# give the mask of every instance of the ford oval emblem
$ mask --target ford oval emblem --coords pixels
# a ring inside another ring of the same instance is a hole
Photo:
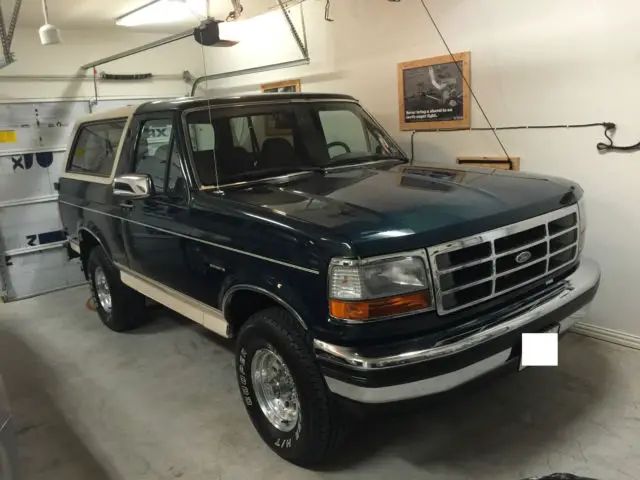
[[[516,263],[521,264],[523,264],[527,262],[531,259],[532,255],[529,251],[524,251],[520,253],[515,257],[515,259]]]

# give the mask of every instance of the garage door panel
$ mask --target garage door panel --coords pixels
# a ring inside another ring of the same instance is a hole
[[[5,267],[5,274],[7,294],[8,299],[13,300],[42,293],[56,289],[78,285],[85,282],[84,275],[81,270],[79,259],[68,261],[66,249],[59,248],[10,257]]]
[[[34,154],[12,155],[0,156],[0,195],[0,205],[9,202],[17,202],[23,200],[56,194],[53,184],[59,177],[64,167],[65,152],[41,152]],[[36,157],[41,158],[39,165]],[[48,165],[46,168],[40,165]]]
[[[57,202],[52,201],[45,203],[7,207],[3,209],[2,219],[0,219],[0,240],[4,248],[5,252],[20,248],[32,247],[38,245],[42,245],[62,240],[60,234],[62,227],[59,215]]]
[[[74,123],[91,111],[88,100],[66,100],[62,101],[19,102],[0,103],[0,130],[11,132],[0,143],[0,296],[10,300],[69,286],[82,282],[84,278],[77,263],[68,261],[57,204],[57,193],[54,186],[63,172],[66,158],[65,151]],[[125,105],[133,105],[156,99],[144,98],[100,100],[93,110],[106,110]]]

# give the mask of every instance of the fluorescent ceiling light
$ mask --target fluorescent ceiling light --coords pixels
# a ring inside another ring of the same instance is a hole
[[[143,25],[162,24],[186,21],[194,21],[195,24],[207,16],[207,0],[156,0],[116,19],[116,25],[120,26],[131,27]]]

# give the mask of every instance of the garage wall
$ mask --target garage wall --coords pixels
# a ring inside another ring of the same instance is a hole
[[[472,51],[472,85],[495,125],[508,125],[614,121],[620,126],[616,139],[621,145],[640,141],[636,116],[640,103],[637,80],[640,76],[640,30],[636,27],[640,6],[635,0],[540,0],[533,2],[505,0],[426,0],[454,52]],[[353,0],[332,3],[332,23],[322,21],[325,1],[309,0],[304,4],[312,62],[310,66],[212,82],[208,86],[217,94],[257,91],[261,82],[301,78],[303,91],[345,92],[357,96],[407,148],[410,134],[398,132],[396,63],[447,53],[417,0],[392,3],[385,0]],[[639,259],[640,217],[637,212],[640,196],[637,179],[640,174],[640,153],[599,155],[594,145],[603,139],[601,129],[562,130],[504,132],[501,136],[511,155],[522,157],[521,166],[524,170],[568,177],[580,182],[588,194],[589,232],[585,253],[599,260],[603,269],[603,282],[589,319],[591,323],[640,336],[636,305],[630,286],[640,283]],[[248,22],[242,43],[230,50],[212,49],[208,58],[208,71],[236,70],[300,57],[278,12]],[[417,135],[417,163],[431,160],[452,163],[458,155],[498,155],[502,154],[490,132],[465,132],[457,133],[424,133]],[[475,105],[471,117],[474,126],[486,126]]]
[[[53,75],[74,76],[81,65],[161,38],[167,34],[134,33],[118,30],[62,30],[63,44],[44,46],[40,43],[37,29],[17,28],[11,48],[18,60],[0,71],[0,101],[19,99],[73,97],[92,98],[94,94],[92,81],[48,80],[41,81],[18,79],[14,81],[1,80],[3,76],[25,75],[42,76]],[[109,73],[152,73],[158,75],[179,75],[184,71],[202,65],[201,54],[193,40],[184,39],[165,46],[97,67],[98,72],[105,71]],[[99,82],[99,97],[128,96],[182,96],[190,90],[180,78],[131,82]]]

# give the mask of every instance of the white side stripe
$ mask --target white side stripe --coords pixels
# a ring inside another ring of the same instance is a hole
[[[72,240],[68,240],[70,248],[75,252],[79,254],[81,254],[81,251],[80,246],[78,242]]]
[[[229,338],[228,324],[221,311],[207,305],[129,269],[119,264],[115,264],[120,270],[121,280],[124,284],[176,312],[202,325],[213,332],[226,338]]]
[[[218,244],[194,237],[175,232],[159,227],[147,224],[90,208],[78,205],[67,201],[59,200],[59,202],[95,213],[107,216],[145,227],[146,227],[172,235],[195,241],[215,247],[256,258],[309,273],[319,274],[319,270],[316,270],[285,262],[253,253]]]

